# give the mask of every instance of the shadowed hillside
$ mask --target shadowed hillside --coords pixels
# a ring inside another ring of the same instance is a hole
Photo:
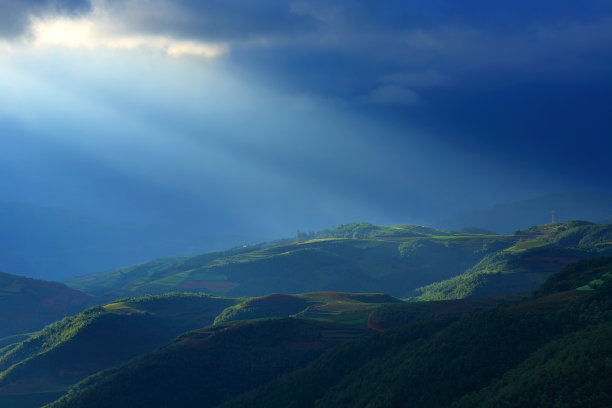
[[[50,325],[26,339],[6,346],[0,350],[0,401],[16,401],[17,406],[25,406],[29,395],[47,393],[53,398],[54,393],[61,393],[79,380],[100,370],[121,363],[158,347],[184,331],[209,325],[224,308],[234,304],[235,300],[196,294],[170,294],[156,297],[151,296],[137,299],[127,299],[102,306],[94,307]],[[19,396],[23,396],[25,400],[19,401]]]
[[[326,353],[307,367],[224,404],[222,408],[251,407],[388,407],[392,406],[439,407],[511,407],[580,406],[582,400],[589,407],[608,407],[612,402],[612,370],[607,362],[612,356],[612,348],[609,339],[612,315],[612,261],[607,259],[598,262],[593,272],[593,264],[586,261],[564,270],[564,277],[553,276],[557,285],[585,286],[596,274],[602,282],[594,290],[557,293],[524,301],[520,304],[469,313],[457,320],[432,320],[428,323],[399,326],[384,333],[341,345]]]
[[[36,331],[48,324],[60,319],[65,316],[79,312],[94,303],[91,296],[58,283],[32,279],[0,272],[0,338],[11,335]]]
[[[0,402],[3,406],[36,407],[39,401],[48,402],[63,394],[67,388],[88,375],[124,362],[135,356],[148,352],[165,343],[182,332],[215,324],[213,328],[201,329],[198,333],[219,333],[242,325],[245,321],[266,323],[264,318],[294,316],[302,321],[317,322],[321,344],[306,339],[296,340],[295,347],[308,350],[312,344],[319,344],[323,348],[361,336],[371,328],[369,320],[372,311],[387,304],[397,304],[403,302],[390,296],[381,294],[356,294],[328,292],[299,295],[277,294],[254,299],[216,297],[204,294],[184,294],[180,293],[124,299],[90,309],[50,325],[40,332],[20,338],[15,337],[0,349]],[[265,332],[258,329],[257,334],[263,337]],[[266,335],[274,336],[279,333],[269,332]],[[307,358],[316,358],[316,353]],[[225,353],[222,349],[214,353]]]
[[[612,355],[608,339],[612,317],[612,258],[578,262],[550,278],[542,292],[527,298],[515,297],[429,302],[380,304],[368,314],[367,324],[345,320],[332,323],[318,318],[258,319],[224,324],[187,333],[156,351],[126,364],[94,375],[72,388],[66,396],[47,406],[52,408],[164,406],[198,407],[318,407],[361,406],[494,407],[548,406],[554,394],[554,406],[575,406],[576,401],[587,401],[590,407],[602,408],[610,405],[610,367],[605,363]],[[292,307],[295,297],[276,296],[253,299],[250,304],[275,306],[284,303]],[[352,298],[347,294],[306,294],[303,299],[322,295],[331,304]],[[369,298],[383,300],[379,295],[358,295],[356,300]]]

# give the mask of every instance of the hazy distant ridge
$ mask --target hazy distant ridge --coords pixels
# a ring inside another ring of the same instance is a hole
[[[456,230],[466,227],[474,227],[485,228],[500,233],[511,233],[516,230],[530,226],[544,224],[552,221],[552,211],[555,210],[555,222],[562,222],[573,220],[582,220],[594,222],[603,222],[612,218],[612,193],[604,192],[563,192],[515,202],[496,205],[491,207],[466,213],[440,221],[436,225],[442,228],[450,230]]]

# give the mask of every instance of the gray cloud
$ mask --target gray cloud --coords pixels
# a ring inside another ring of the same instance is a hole
[[[253,1],[241,0],[215,0],[199,1],[181,0],[173,1],[161,0],[150,2],[145,2],[138,0],[111,0],[102,4],[122,20],[126,28],[152,34],[168,34],[179,37],[185,37],[214,42],[239,42],[264,40],[284,36],[293,36],[303,32],[313,31],[318,23],[315,17],[294,12],[290,3],[270,0]]]
[[[89,0],[30,0],[26,1],[16,0],[0,0],[0,37],[13,38],[20,36],[27,32],[30,16],[51,13],[67,14],[84,13],[90,10],[90,4]]]
[[[337,76],[352,74],[345,64],[333,66],[337,61],[330,54],[344,58],[359,70],[360,82],[349,92],[359,96],[383,83],[413,88],[447,85],[467,71],[482,69],[524,69],[532,73],[538,71],[543,59],[555,59],[555,67],[571,66],[567,71],[575,71],[580,62],[573,58],[576,52],[609,53],[609,44],[612,39],[612,3],[596,0],[588,1],[577,6],[569,1],[543,1],[535,5],[527,1],[491,3],[481,0],[458,3],[448,0],[434,0],[425,4],[419,1],[403,1],[383,2],[370,0],[348,1],[296,0],[292,2],[235,0],[149,0],[95,0],[94,5],[107,11],[116,30],[129,34],[169,35],[176,38],[229,44],[233,55],[250,51],[248,65],[274,71],[274,75],[283,75],[282,68],[299,73],[294,81],[309,81],[294,64],[306,65],[315,72],[322,66],[333,83]],[[88,0],[37,0],[25,2],[14,0],[0,0],[0,35],[16,37],[25,31],[29,16],[50,13],[84,13],[91,8]],[[279,67],[269,65],[270,57],[281,63]]]

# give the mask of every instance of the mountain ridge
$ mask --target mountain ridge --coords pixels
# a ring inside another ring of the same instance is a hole
[[[598,223],[612,218],[612,193],[601,191],[566,191],[508,203],[503,203],[458,215],[432,223],[444,229],[457,230],[466,227],[485,228],[503,234],[509,234],[532,225],[537,225],[552,221],[564,222],[577,219]],[[550,212],[554,210],[554,215]]]

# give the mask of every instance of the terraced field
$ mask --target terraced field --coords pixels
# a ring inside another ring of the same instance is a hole
[[[261,297],[248,299],[243,302],[224,310],[215,320],[215,324],[220,324],[230,321],[237,321],[258,318],[295,316],[299,318],[312,319],[324,322],[352,325],[365,325],[369,311],[382,305],[402,302],[398,299],[385,294],[358,294],[334,292],[316,292],[296,295],[276,294]]]

